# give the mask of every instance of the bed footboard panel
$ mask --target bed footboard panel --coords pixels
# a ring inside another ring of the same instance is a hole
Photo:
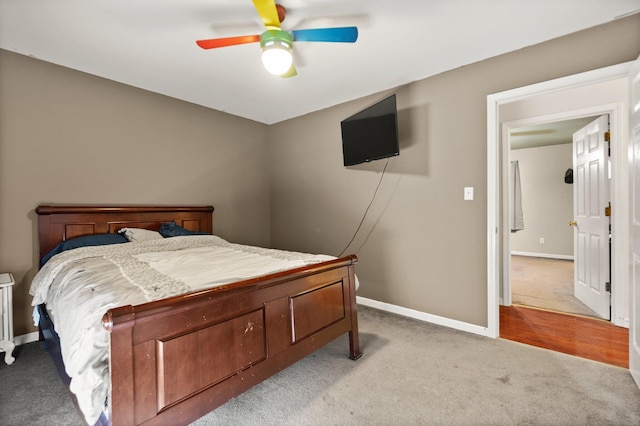
[[[162,410],[185,398],[220,382],[238,372],[266,359],[266,333],[263,308],[188,334],[156,341],[155,353],[157,357],[158,377],[158,409]]]
[[[352,358],[359,357],[353,266],[355,256],[343,265],[330,265],[306,275],[280,276],[272,280],[251,282],[230,288],[192,294],[171,303],[160,302],[134,307],[117,308],[105,315],[105,323],[111,334],[110,363],[111,383],[111,418],[113,424],[187,424],[200,417],[342,335],[349,332]]]

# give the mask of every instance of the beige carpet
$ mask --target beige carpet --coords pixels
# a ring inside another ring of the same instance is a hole
[[[359,306],[358,316],[363,357],[357,361],[348,360],[348,342],[345,335],[195,422],[193,426],[405,426],[507,426],[640,425],[640,391],[626,369],[510,341],[479,336]],[[14,426],[82,425],[74,407],[41,343],[36,342],[18,347],[15,364],[8,366],[0,361],[0,425]]]
[[[570,260],[563,260],[511,255],[511,281],[512,303],[563,312],[600,318],[597,314],[573,296],[573,285],[574,263]]]

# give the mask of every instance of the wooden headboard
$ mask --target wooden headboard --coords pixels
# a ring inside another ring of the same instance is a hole
[[[211,234],[213,229],[212,215],[214,208],[210,206],[90,206],[40,205],[35,210],[38,216],[39,259],[43,257],[59,243],[79,236],[103,233],[114,233],[125,227],[131,227],[158,230],[163,222],[175,222],[179,225],[189,230],[203,232]]]

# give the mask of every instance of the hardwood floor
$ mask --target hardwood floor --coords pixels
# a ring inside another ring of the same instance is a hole
[[[615,326],[607,321],[548,311],[516,305],[510,306],[500,306],[500,337],[506,339],[610,364],[628,369],[629,345],[628,329]]]

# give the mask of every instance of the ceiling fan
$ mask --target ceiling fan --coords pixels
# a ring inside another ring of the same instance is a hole
[[[310,42],[333,42],[354,43],[358,37],[357,27],[343,27],[295,30],[287,31],[281,29],[280,25],[286,15],[286,9],[280,5],[276,5],[274,0],[252,0],[254,5],[264,24],[266,29],[262,34],[200,40],[196,41],[197,45],[204,49],[209,49],[259,42],[262,49],[262,60],[266,69],[273,74],[285,77],[294,77],[297,73],[292,56],[293,42],[303,41]]]

